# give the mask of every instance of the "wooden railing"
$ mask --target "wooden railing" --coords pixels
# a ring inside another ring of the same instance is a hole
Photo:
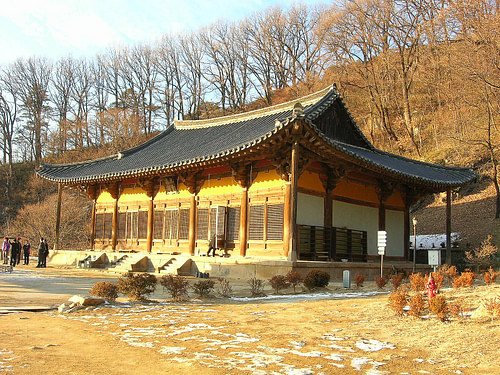
[[[351,261],[365,262],[367,259],[367,232],[358,230],[334,227],[329,228],[317,226],[298,225],[298,244],[299,260],[328,261],[340,261],[344,259]]]

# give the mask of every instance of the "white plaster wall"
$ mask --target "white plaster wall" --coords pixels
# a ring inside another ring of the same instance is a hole
[[[378,208],[361,206],[337,201],[333,200],[333,226],[338,227],[346,227],[350,229],[362,230],[367,232],[367,249],[368,255],[378,255],[377,246],[378,216]]]
[[[390,210],[386,210],[386,220],[387,240],[386,255],[391,256],[404,256],[404,212]]]
[[[324,226],[324,199],[321,197],[314,196],[301,193],[298,193],[297,202],[297,224],[316,226]]]

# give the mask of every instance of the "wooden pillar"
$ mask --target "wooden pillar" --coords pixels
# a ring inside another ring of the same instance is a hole
[[[231,165],[233,177],[237,183],[241,188],[240,209],[239,237],[240,245],[240,256],[245,257],[248,243],[248,190],[251,184],[251,162],[239,162]]]
[[[379,199],[378,212],[378,231],[386,231],[386,216],[385,203],[392,194],[393,193],[393,189],[392,185],[383,181],[379,181],[379,183],[376,189],[376,192]]]
[[[59,183],[58,186],[57,208],[56,211],[56,220],[55,237],[54,250],[56,250],[60,249],[60,231],[61,215],[61,211],[62,191],[63,187],[61,183]]]
[[[291,184],[288,180],[285,184],[284,208],[284,217],[283,240],[283,253],[288,259],[290,252],[291,234],[290,230],[291,216]]]
[[[95,245],[95,230],[96,208],[96,203],[98,195],[97,186],[95,185],[88,185],[85,190],[88,196],[92,201],[91,221],[90,224],[90,249],[94,251]]]
[[[239,235],[240,243],[240,256],[245,257],[246,255],[247,244],[248,222],[248,187],[243,187],[241,191],[240,219]]]
[[[147,228],[147,253],[151,253],[153,245],[154,225],[154,197],[149,197],[148,217]]]
[[[290,181],[291,183],[290,206],[290,219],[289,223],[290,237],[290,244],[288,258],[290,261],[295,262],[298,258],[297,233],[297,204],[298,190],[299,168],[299,145],[298,141],[295,141],[292,146],[291,159],[291,177]]]
[[[121,189],[120,183],[110,183],[106,188],[114,200],[115,200],[113,209],[112,224],[112,251],[116,250],[118,235],[118,206],[119,208],[118,202],[120,195],[120,187]]]
[[[404,211],[404,259],[409,260],[409,256],[410,238],[410,219],[409,208],[406,204]]]
[[[95,230],[96,210],[96,199],[93,199],[92,202],[91,222],[90,225],[90,249],[93,250],[95,249]]]
[[[188,237],[189,243],[188,241],[189,254],[194,256],[195,252],[196,238],[196,214],[197,210],[196,201],[196,194],[193,193],[191,194],[190,205],[189,228]]]
[[[197,209],[196,198],[204,182],[202,171],[198,171],[187,175],[182,175],[180,176],[187,188],[191,195],[190,202],[189,231],[188,232],[188,245],[189,253],[192,257],[195,253],[196,241],[196,225]]]
[[[159,189],[159,185],[158,178],[154,178],[145,180],[139,180],[141,186],[146,192],[149,199],[148,210],[147,235],[147,251],[149,254],[152,250],[153,245],[154,229],[154,199]]]
[[[332,168],[326,165],[323,165],[323,170],[319,177],[325,191],[324,208],[324,214],[323,223],[324,227],[329,228],[333,226],[333,191],[341,179],[345,176],[346,172],[345,168],[340,165],[334,168]]]
[[[451,189],[447,189],[446,204],[446,260],[445,264],[452,265],[451,242],[451,193],[452,195]]]

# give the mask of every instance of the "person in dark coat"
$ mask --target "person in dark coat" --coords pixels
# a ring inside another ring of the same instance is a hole
[[[17,240],[18,245],[17,260],[17,265],[19,265],[22,257],[22,242],[20,237],[18,237]]]
[[[11,244],[11,252],[10,265],[13,267],[15,267],[17,263],[18,257],[18,252],[20,252],[20,247],[17,238],[14,238],[13,242]]]
[[[44,239],[42,238],[40,238],[40,243],[38,249],[38,263],[36,267],[37,268],[41,268],[43,264],[43,257],[45,253],[45,248]]]
[[[49,245],[48,247],[47,239],[44,239],[44,249],[43,266],[41,267],[46,268],[46,264],[47,258],[49,254]]]
[[[29,265],[30,249],[30,244],[28,240],[26,240],[24,245],[23,245],[24,265]]]

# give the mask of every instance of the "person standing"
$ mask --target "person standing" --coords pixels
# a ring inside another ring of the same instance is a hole
[[[10,248],[11,246],[9,241],[7,237],[5,237],[2,246],[2,254],[3,264],[8,264],[8,260]]]
[[[18,247],[17,254],[17,260],[16,264],[19,265],[22,257],[22,242],[20,237],[18,237],[17,240]]]
[[[15,267],[17,263],[18,257],[18,253],[20,250],[19,244],[17,238],[14,238],[14,240],[12,244],[11,243],[11,248],[10,265],[13,267]]]
[[[42,238],[40,238],[40,243],[38,249],[38,263],[36,267],[37,268],[41,268],[43,264],[43,257],[45,253],[45,248],[44,239]]]
[[[47,241],[46,237],[44,240],[44,249],[43,266],[41,267],[46,268],[46,264],[47,258],[49,254],[49,247]]]
[[[24,263],[22,264],[26,265],[29,265],[30,249],[30,244],[28,240],[25,240],[25,244],[23,245]]]

